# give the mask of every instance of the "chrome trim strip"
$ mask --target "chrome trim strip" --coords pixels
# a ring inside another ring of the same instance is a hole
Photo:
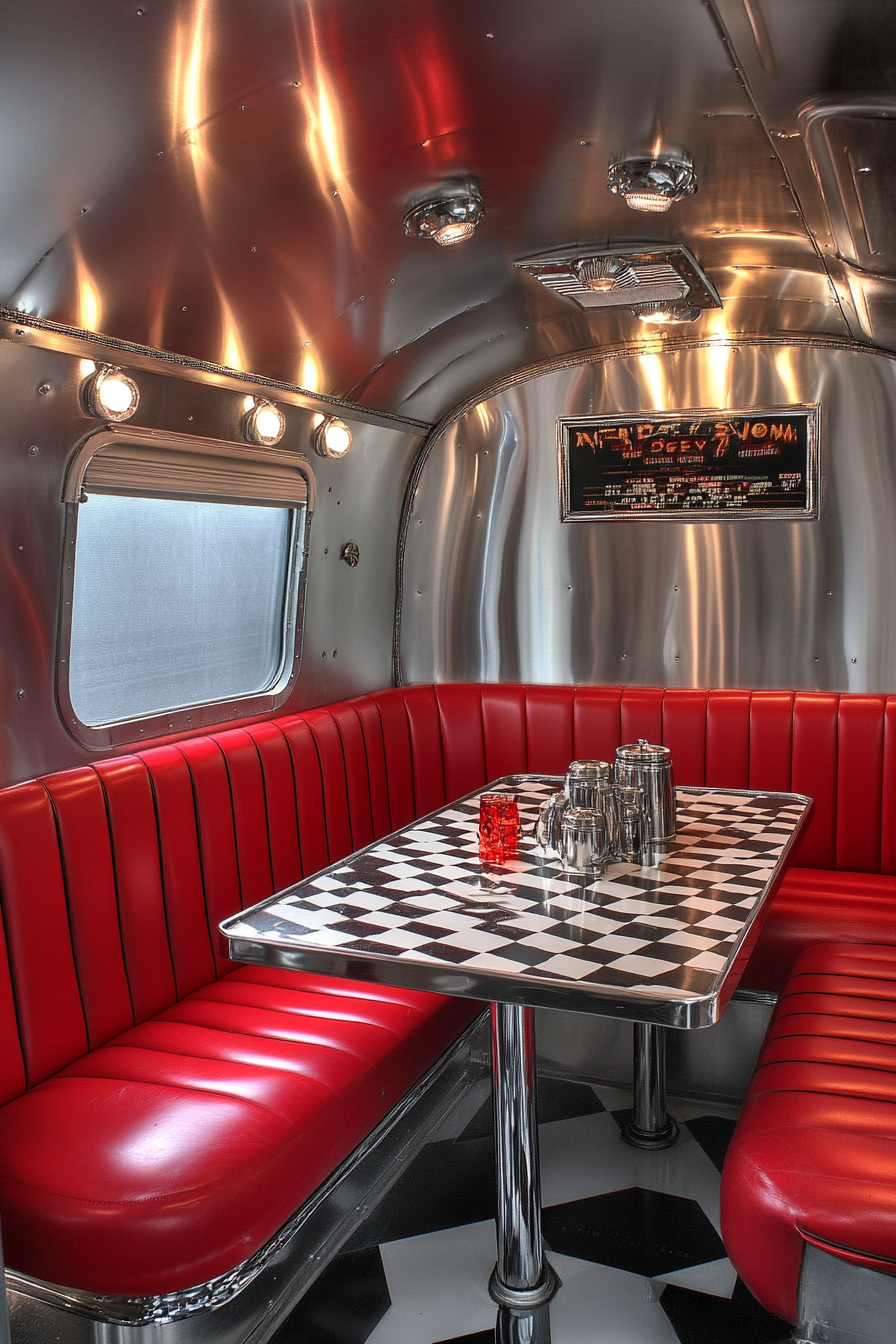
[[[744,987],[738,987],[734,992],[732,999],[737,1001],[772,1006],[776,1006],[780,995],[775,991],[769,991]]]
[[[139,1344],[152,1344],[164,1337],[161,1329],[145,1333],[149,1327],[171,1326],[232,1306],[254,1282],[259,1285],[249,1320],[240,1320],[234,1334],[215,1316],[202,1337],[222,1344],[255,1338],[257,1312],[262,1312],[268,1337],[366,1217],[369,1208],[381,1199],[458,1103],[477,1083],[484,1101],[490,1088],[487,1012],[482,1012],[343,1163],[262,1249],[230,1272],[193,1288],[168,1294],[139,1297],[104,1295],[45,1282],[11,1269],[5,1270],[14,1323],[33,1314],[38,1304],[50,1309],[60,1340],[66,1340],[65,1319],[72,1314],[99,1323],[92,1333],[85,1336],[83,1323],[77,1338],[139,1343],[128,1327],[140,1330]],[[167,1329],[164,1339],[193,1339],[195,1335]],[[50,1337],[37,1331],[34,1340]]]
[[[102,361],[102,350],[113,356],[108,362],[117,363],[115,356],[126,355],[133,367],[147,367],[155,371],[160,363],[193,380],[208,381],[195,375],[211,375],[215,382],[240,390],[247,387],[275,390],[292,404],[314,411],[341,410],[346,418],[362,423],[389,428],[416,430],[425,434],[432,428],[431,423],[385,411],[380,411],[324,393],[315,392],[278,380],[96,333],[34,316],[0,305],[0,324],[8,324],[6,330],[0,325],[0,339],[14,339],[41,334],[55,339],[24,342]]]

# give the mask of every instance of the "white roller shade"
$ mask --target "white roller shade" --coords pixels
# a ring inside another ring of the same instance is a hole
[[[98,492],[126,495],[159,496],[276,505],[294,505],[308,502],[309,491],[306,459],[282,449],[242,446],[211,440],[175,436],[158,432],[140,433],[110,428],[91,436],[76,453],[67,474],[63,499],[77,503],[85,493]]]

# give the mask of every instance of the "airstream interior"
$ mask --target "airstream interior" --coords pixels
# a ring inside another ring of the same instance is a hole
[[[876,1344],[893,1340],[896,1299],[896,4],[873,0],[6,0],[0,9],[2,656],[0,660],[0,1230],[7,1287],[0,1338],[28,1344]]]

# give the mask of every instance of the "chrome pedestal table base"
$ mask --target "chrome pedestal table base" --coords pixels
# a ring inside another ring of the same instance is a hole
[[[606,880],[571,882],[558,865],[538,860],[531,831],[543,800],[558,789],[556,776],[507,776],[488,787],[510,789],[517,797],[525,830],[520,854],[498,883],[485,872],[478,856],[478,790],[222,923],[232,958],[416,989],[494,1000],[492,1022],[497,1161],[497,1262],[489,1288],[499,1307],[499,1339],[544,1344],[549,1338],[549,1302],[560,1285],[542,1250],[534,1088],[535,1052],[532,1011],[535,1007],[589,1011],[636,1021],[636,1102],[628,1138],[654,1148],[674,1139],[674,1128],[665,1111],[661,1025],[696,1028],[713,1024],[737,983],[739,965],[749,953],[750,927],[763,902],[771,895],[811,805],[803,796],[698,787],[678,790],[679,833],[648,867],[623,865]]]
[[[489,1292],[496,1303],[513,1308],[534,1308],[552,1299],[561,1283],[544,1256],[541,1228],[541,1186],[535,1098],[536,1057],[533,1008],[514,1004],[492,1003],[492,1047],[498,1216],[497,1221],[497,1262],[489,1283]]]
[[[633,1118],[622,1128],[622,1138],[630,1145],[644,1149],[664,1148],[674,1144],[679,1134],[678,1127],[668,1115],[665,1105],[665,1029],[653,1024],[633,1022]]]

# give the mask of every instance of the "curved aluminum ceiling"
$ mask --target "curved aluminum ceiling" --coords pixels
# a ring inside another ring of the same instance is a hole
[[[896,109],[896,6],[882,0],[343,0],[5,0],[1,17],[0,291],[10,306],[43,319],[265,376],[429,421],[512,370],[561,354],[635,341],[644,331],[626,309],[586,312],[512,266],[527,254],[584,243],[685,242],[725,301],[685,331],[689,339],[791,332],[896,344],[896,282],[867,276],[840,260],[799,120],[800,109],[823,100],[873,100]],[[692,155],[700,190],[664,215],[638,215],[606,189],[607,164],[615,154],[677,149]],[[410,197],[457,174],[473,174],[481,185],[488,215],[473,240],[449,249],[404,236],[402,219]]]

